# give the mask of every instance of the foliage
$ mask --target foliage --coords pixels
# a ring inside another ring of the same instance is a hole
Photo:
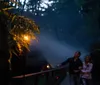
[[[12,23],[11,28],[9,32],[10,33],[9,40],[10,38],[9,42],[10,40],[9,45],[12,50],[13,48],[13,47],[15,44],[16,43],[18,49],[16,50],[21,53],[19,53],[20,55],[23,50],[22,48],[24,47],[28,49],[29,50],[29,48],[28,48],[30,43],[31,39],[36,39],[36,37],[34,33],[36,32],[39,33],[38,26],[31,20],[22,16],[19,16],[13,15],[11,22]]]
[[[2,2],[2,7],[0,9],[0,14],[2,14],[6,16],[7,18],[7,20],[3,20],[7,23],[7,27],[9,27],[7,29],[9,33],[8,40],[9,50],[10,54],[10,58],[12,57],[12,53],[16,54],[17,55],[21,55],[23,53],[24,49],[29,50],[29,46],[31,41],[31,39],[37,39],[35,35],[35,33],[39,33],[39,31],[38,27],[33,20],[30,19],[23,16],[16,15],[8,11],[14,8],[12,6],[11,8],[7,2],[6,1],[6,5],[5,2]],[[10,60],[9,61],[10,63]]]

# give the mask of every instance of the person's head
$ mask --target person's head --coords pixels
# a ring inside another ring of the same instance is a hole
[[[81,52],[80,51],[76,51],[74,55],[74,58],[79,58],[81,56]]]
[[[87,63],[92,61],[91,56],[87,55],[85,58],[85,62],[87,62]]]

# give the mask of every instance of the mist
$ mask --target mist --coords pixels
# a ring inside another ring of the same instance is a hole
[[[40,34],[38,37],[38,42],[34,41],[33,40],[30,48],[32,50],[30,51],[35,50],[39,50],[45,58],[53,67],[57,65],[58,64],[59,64],[68,58],[73,56],[75,51],[81,51],[82,52],[81,59],[83,59],[84,55],[88,54],[87,53],[84,49],[80,47],[79,49],[79,47],[77,48],[70,45],[62,42],[63,41],[59,41],[56,39],[57,38],[53,36],[48,34]]]

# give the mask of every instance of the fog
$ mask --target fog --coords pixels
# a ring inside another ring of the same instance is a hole
[[[81,51],[82,52],[81,59],[83,59],[84,55],[88,53],[82,48],[81,47],[79,48],[74,47],[70,45],[57,40],[56,37],[46,34],[40,34],[38,37],[38,42],[34,41],[32,41],[30,49],[32,50],[30,51],[35,50],[40,50],[41,53],[42,51],[42,53],[45,58],[52,66],[57,66],[55,65],[59,64],[65,60],[69,57],[72,57],[73,56],[75,51]]]

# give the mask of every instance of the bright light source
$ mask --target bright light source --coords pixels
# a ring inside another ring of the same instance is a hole
[[[24,39],[25,41],[29,41],[30,39],[28,35],[24,35]]]
[[[47,65],[48,70],[50,67],[50,65]]]
[[[40,11],[43,9],[41,8],[37,9]]]

